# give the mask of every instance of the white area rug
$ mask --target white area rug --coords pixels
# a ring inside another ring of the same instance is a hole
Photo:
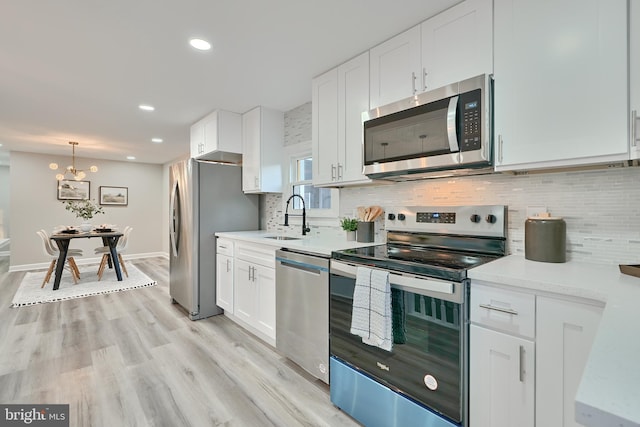
[[[102,280],[98,281],[97,271],[99,265],[85,266],[80,266],[80,279],[76,286],[69,271],[64,269],[59,290],[53,290],[54,272],[48,284],[40,288],[47,271],[26,273],[12,301],[12,307],[18,307],[85,297],[93,295],[104,294],[151,286],[158,283],[150,278],[130,263],[126,265],[129,275],[128,279],[123,270],[122,273],[123,281],[117,281],[115,270],[106,268]]]

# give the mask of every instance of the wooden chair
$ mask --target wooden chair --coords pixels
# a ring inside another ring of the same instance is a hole
[[[41,289],[48,283],[50,279],[59,257],[59,249],[54,246],[51,242],[48,233],[44,230],[40,230],[36,233],[41,237],[43,244],[43,252],[52,259],[42,284]],[[69,249],[67,253],[66,263],[65,267],[71,272],[75,284],[77,284],[80,277],[80,273],[74,258],[76,256],[82,256],[83,254],[82,249]]]
[[[126,250],[128,243],[129,236],[133,228],[128,226],[126,226],[123,232],[123,236],[121,236],[117,243],[116,248],[118,259],[123,272],[128,278],[128,272],[122,256],[122,253]],[[102,257],[97,274],[100,281],[108,263],[110,255],[110,250],[108,246],[103,246],[95,249],[95,255],[102,254]]]

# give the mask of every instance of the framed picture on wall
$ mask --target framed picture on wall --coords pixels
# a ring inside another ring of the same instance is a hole
[[[99,186],[99,201],[100,205],[111,205],[128,206],[128,187],[121,187],[103,186]]]
[[[90,198],[90,181],[63,180],[57,181],[57,196],[58,200],[82,200]]]

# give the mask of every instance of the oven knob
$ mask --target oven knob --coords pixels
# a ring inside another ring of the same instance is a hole
[[[391,213],[388,214],[388,219],[391,220],[395,220],[396,217],[395,214]]]
[[[480,215],[476,214],[472,214],[470,218],[471,222],[476,223],[480,222],[481,218]]]
[[[404,221],[406,218],[405,214],[401,213],[399,214],[398,215],[398,220]]]
[[[490,214],[485,217],[486,222],[487,222],[492,224],[496,222],[497,220],[496,216],[492,214]]]

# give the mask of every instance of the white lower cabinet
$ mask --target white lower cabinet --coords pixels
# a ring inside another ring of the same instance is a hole
[[[234,313],[234,306],[233,295],[234,291],[233,268],[234,261],[233,256],[233,241],[218,238],[216,243],[216,304],[230,314]]]
[[[536,343],[537,347],[536,360],[536,426],[578,427],[582,426],[575,421],[575,397],[603,310],[602,306],[538,296],[536,312]]]
[[[275,248],[267,246],[242,242],[237,242],[235,248],[234,271],[234,317],[250,330],[274,345],[276,333],[275,326]]]
[[[603,309],[602,304],[560,296],[538,295],[532,292],[521,292],[480,282],[472,282],[470,310],[469,423],[470,427],[499,427],[503,426],[544,427],[578,427],[575,418],[575,397]]]
[[[470,325],[470,344],[473,354],[470,363],[470,427],[534,427],[534,341],[524,339],[475,325]]]
[[[535,320],[535,296],[473,283],[471,288],[470,329],[469,426],[474,427],[533,427],[535,406],[535,346],[534,342]]]

